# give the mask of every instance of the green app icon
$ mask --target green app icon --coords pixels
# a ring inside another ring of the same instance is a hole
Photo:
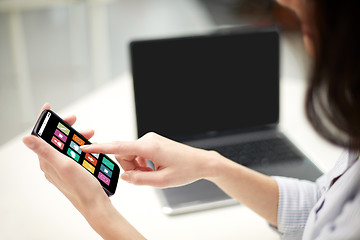
[[[75,151],[70,148],[68,148],[67,153],[69,156],[78,162],[80,158],[80,157]]]
[[[114,170],[114,164],[109,160],[105,157],[103,157],[103,161],[102,161],[104,165],[106,165],[109,169]]]
[[[57,128],[65,134],[68,135],[70,131],[70,130],[61,123],[59,122],[57,126]]]

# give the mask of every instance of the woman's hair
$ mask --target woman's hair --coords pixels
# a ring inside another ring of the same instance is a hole
[[[309,120],[317,132],[326,139],[337,145],[348,148],[353,151],[360,152],[360,29],[359,25],[360,21],[359,15],[360,5],[360,0],[309,0],[314,6],[310,18],[315,28],[314,42],[315,52],[313,69],[310,77],[305,101],[306,113]]]

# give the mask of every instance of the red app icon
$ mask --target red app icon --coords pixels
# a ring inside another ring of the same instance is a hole
[[[57,139],[54,135],[51,140],[52,143],[56,145],[56,146],[62,150],[63,150],[64,147],[64,143],[58,139]]]
[[[97,159],[93,157],[93,156],[88,153],[86,153],[85,158],[87,160],[92,164],[93,164],[95,167],[97,163]]]

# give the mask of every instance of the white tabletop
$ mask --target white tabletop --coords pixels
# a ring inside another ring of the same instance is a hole
[[[83,218],[63,195],[45,179],[40,169],[36,155],[24,146],[21,140],[23,136],[30,133],[31,129],[0,147],[1,164],[0,183],[0,239],[100,239]],[[177,216],[169,217],[161,213],[160,205],[152,187],[134,186],[119,180],[117,191],[111,199],[116,208],[148,239],[273,239],[279,239],[277,234],[269,228],[267,222],[243,206],[239,205]],[[79,130],[91,128],[97,130],[92,142],[107,142],[115,140],[136,140],[136,129],[131,77],[124,75],[101,88],[86,95],[60,113],[61,117],[70,114],[76,114],[78,118],[75,128]],[[304,85],[303,81],[291,79],[284,79],[281,83],[281,127],[296,144],[323,170],[329,170],[340,154],[341,150],[327,143],[316,135],[306,121],[303,112],[303,97]]]

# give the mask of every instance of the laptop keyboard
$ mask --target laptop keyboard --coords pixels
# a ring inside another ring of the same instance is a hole
[[[277,163],[302,160],[304,157],[293,145],[286,140],[281,138],[272,138],[263,140],[230,145],[213,147],[214,148],[206,148],[209,150],[214,150],[226,157],[232,160],[245,166],[264,165],[271,163]]]

